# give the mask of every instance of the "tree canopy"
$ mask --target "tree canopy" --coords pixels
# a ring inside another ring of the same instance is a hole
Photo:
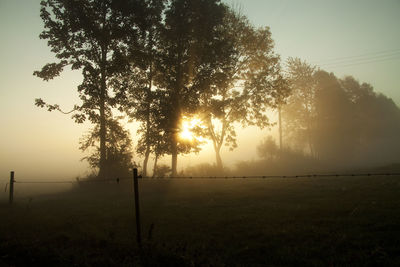
[[[46,64],[40,71],[34,71],[35,75],[47,81],[60,75],[63,69],[69,65],[72,70],[82,70],[83,81],[77,88],[81,102],[73,107],[72,116],[78,124],[87,119],[92,123],[98,126],[100,144],[99,147],[100,153],[98,165],[100,177],[105,177],[109,174],[107,170],[107,120],[112,117],[112,109],[118,106],[120,93],[125,89],[113,81],[126,72],[131,60],[130,51],[140,50],[138,39],[144,15],[146,15],[144,2],[139,0],[75,0],[71,1],[59,0],[43,0],[41,4],[40,15],[44,23],[44,30],[40,35],[40,39],[46,39],[51,50],[55,55],[58,62]],[[40,99],[36,99],[36,106],[47,107],[49,111],[61,109],[58,105],[49,105]]]
[[[273,50],[274,45],[269,28],[254,28],[245,17],[234,11],[230,10],[225,16],[224,31],[224,38],[228,40],[230,53],[219,63],[220,69],[224,71],[213,77],[216,85],[201,95],[203,117],[205,118],[206,129],[204,135],[212,140],[216,156],[217,167],[221,170],[223,166],[220,151],[223,143],[232,150],[237,147],[235,127],[239,124],[243,126],[255,125],[261,128],[271,125],[266,114],[267,108],[276,108],[281,101],[288,95],[289,91],[281,72],[279,57]]]
[[[274,50],[274,44],[269,27],[256,28],[243,15],[217,0],[42,0],[40,14],[45,26],[39,38],[46,39],[57,61],[49,63],[33,74],[47,82],[60,75],[65,67],[82,71],[83,81],[77,88],[80,100],[71,111],[64,111],[58,104],[49,104],[40,98],[34,100],[37,106],[70,114],[78,124],[88,120],[94,127],[81,141],[81,150],[93,152],[86,158],[92,167],[99,169],[98,177],[108,177],[118,169],[127,171],[132,164],[132,141],[128,132],[122,126],[116,115],[127,115],[129,120],[139,122],[135,151],[143,158],[143,176],[148,174],[147,167],[150,155],[154,154],[155,160],[153,173],[162,170],[163,175],[170,170],[164,167],[157,168],[158,157],[171,155],[171,176],[177,176],[178,155],[200,151],[203,138],[211,140],[216,156],[216,169],[223,170],[221,148],[225,145],[232,150],[237,147],[236,126],[255,126],[262,128],[273,125],[267,115],[267,110],[279,109],[279,121],[283,119],[280,138],[285,137],[288,148],[277,147],[272,139],[267,139],[260,145],[259,152],[262,157],[277,160],[279,153],[289,153],[293,159],[304,154],[315,160],[334,162],[341,166],[370,160],[368,156],[384,147],[387,151],[387,159],[395,157],[399,144],[397,137],[400,132],[400,111],[391,99],[374,92],[371,85],[359,82],[350,76],[340,79],[333,74],[319,69],[297,58],[288,58],[286,69],[281,66],[280,57]],[[196,138],[182,138],[189,130],[195,133]],[[200,121],[195,126],[193,117]]]

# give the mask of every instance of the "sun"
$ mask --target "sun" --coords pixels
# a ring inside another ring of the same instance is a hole
[[[192,131],[191,133],[190,127],[190,123],[186,121],[182,123],[181,131],[180,132],[180,138],[186,140],[192,141],[194,137],[194,135]]]
[[[180,139],[192,142],[192,141],[197,140],[201,141],[202,137],[197,137],[192,131],[193,129],[197,127],[204,128],[202,122],[199,118],[195,117],[189,118],[185,116],[184,116],[181,123],[180,131],[179,135]]]

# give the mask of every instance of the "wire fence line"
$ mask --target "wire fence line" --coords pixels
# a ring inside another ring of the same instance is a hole
[[[281,175],[243,176],[189,176],[167,177],[155,177],[155,179],[147,178],[143,178],[137,174],[137,169],[134,169],[132,177],[120,177],[113,179],[85,180],[76,179],[75,181],[71,180],[67,181],[40,181],[16,180],[14,176],[14,172],[11,172],[10,177],[10,183],[6,184],[5,192],[7,189],[7,185],[9,185],[9,204],[13,204],[14,194],[14,184],[58,184],[89,183],[112,182],[118,183],[122,180],[133,180],[135,210],[136,232],[136,240],[140,248],[142,247],[140,214],[138,177],[142,178],[142,180],[153,181],[159,181],[172,179],[176,180],[193,179],[252,179],[256,178],[260,179],[273,178],[302,178],[327,177],[372,176],[400,176],[400,173],[354,173],[332,174],[319,174],[297,175]],[[29,197],[29,201],[33,200]]]
[[[400,172],[398,173],[346,173],[334,174],[336,173],[328,174],[314,174],[292,175],[255,175],[225,176],[179,176],[173,177],[169,176],[161,177],[144,177],[138,176],[143,180],[174,180],[197,179],[260,179],[283,178],[312,178],[335,177],[343,177],[380,176],[400,176]],[[78,179],[74,180],[54,181],[50,181],[41,180],[34,181],[14,179],[14,183],[25,184],[75,184],[84,183],[107,183],[114,182],[118,183],[123,180],[132,180],[134,177],[120,177],[122,178],[84,180]],[[9,183],[6,183],[6,190]]]

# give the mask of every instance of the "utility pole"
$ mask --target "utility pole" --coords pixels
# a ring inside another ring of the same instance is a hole
[[[279,142],[280,152],[282,153],[283,146],[282,139],[282,127],[281,112],[281,106],[280,104],[278,108],[279,124]]]

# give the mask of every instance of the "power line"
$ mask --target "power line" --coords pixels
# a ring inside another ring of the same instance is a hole
[[[389,58],[396,57],[400,56],[400,51],[398,52],[389,54],[381,55],[370,56],[368,57],[363,57],[355,59],[345,59],[338,61],[335,62],[316,64],[322,66],[328,65],[332,65],[345,63],[363,61],[367,60],[384,59]]]
[[[369,60],[357,62],[352,62],[354,63],[349,62],[341,64],[331,65],[317,65],[320,66],[325,66],[329,68],[338,68],[351,66],[362,65],[366,64],[382,62],[394,60],[400,59],[400,53],[399,56],[390,58],[385,58],[373,60]]]
[[[309,63],[316,64],[322,64],[320,65],[328,64],[331,62],[339,61],[348,60],[359,58],[367,58],[373,56],[382,56],[400,53],[400,48],[396,49],[386,50],[380,51],[367,53],[363,54],[348,56],[335,58],[312,61]]]

